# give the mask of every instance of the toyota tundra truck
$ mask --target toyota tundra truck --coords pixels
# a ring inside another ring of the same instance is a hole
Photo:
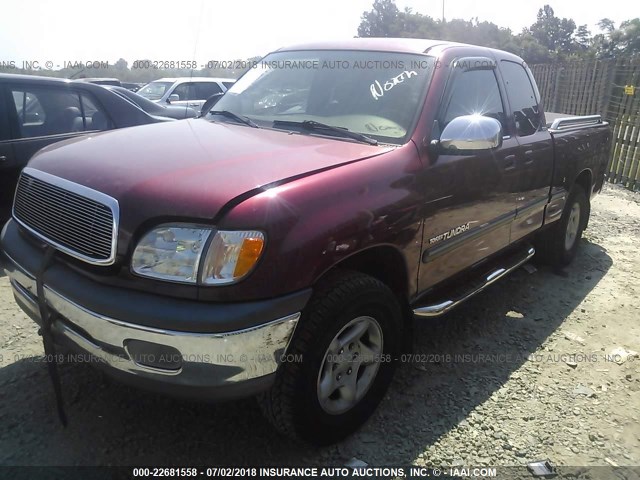
[[[46,352],[62,346],[96,361],[92,363],[124,382],[173,395],[216,400],[255,396],[268,419],[284,434],[319,444],[333,442],[353,432],[370,416],[387,390],[414,323],[443,315],[534,257],[560,268],[571,263],[588,222],[591,198],[602,189],[611,138],[609,126],[598,115],[546,118],[534,78],[521,58],[505,52],[477,46],[420,39],[353,39],[345,41],[299,45],[274,51],[248,70],[202,118],[97,133],[48,146],[34,156],[19,178],[10,219],[1,232],[2,262],[19,306],[40,325]]]

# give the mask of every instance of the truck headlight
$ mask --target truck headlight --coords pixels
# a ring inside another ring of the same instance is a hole
[[[134,252],[131,263],[133,271],[140,275],[165,280],[192,283],[196,283],[198,278],[198,269],[203,250],[211,233],[211,229],[198,226],[182,225],[161,225],[148,232],[138,243]]]
[[[131,263],[132,271],[139,275],[162,280],[195,284],[199,282],[209,285],[217,285],[233,283],[248,274],[257,262],[263,250],[264,244],[264,234],[256,231],[215,231],[208,227],[184,224],[168,224],[156,227],[143,236],[135,248]],[[214,235],[209,243],[210,235]],[[205,261],[201,261],[204,255]]]

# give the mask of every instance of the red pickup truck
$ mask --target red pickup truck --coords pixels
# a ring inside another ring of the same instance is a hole
[[[257,395],[264,412],[281,432],[320,444],[335,441],[355,430],[368,418],[384,395],[403,351],[413,320],[441,315],[535,256],[561,267],[571,262],[588,221],[590,200],[602,187],[612,133],[599,116],[558,118],[548,125],[534,80],[524,61],[510,53],[475,46],[417,39],[355,39],[342,42],[293,46],[271,53],[244,74],[203,118],[99,133],[49,146],[37,153],[22,174],[15,193],[12,217],[1,232],[2,260],[19,305],[40,325],[48,352],[62,344],[96,360],[96,365],[125,382],[178,395],[221,399]]]

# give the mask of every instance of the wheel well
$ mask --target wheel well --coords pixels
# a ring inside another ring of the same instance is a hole
[[[408,352],[412,351],[413,327],[413,317],[409,302],[409,284],[408,269],[403,255],[396,249],[390,246],[378,246],[356,253],[336,264],[324,273],[317,281],[321,281],[333,272],[340,269],[356,271],[369,275],[384,283],[395,295],[400,303],[403,314],[404,331],[403,340],[403,351]]]
[[[357,253],[343,260],[332,267],[329,271],[325,272],[324,276],[335,269],[346,269],[360,272],[371,276],[379,280],[389,287],[398,297],[406,303],[408,299],[408,272],[405,260],[401,253],[393,247],[387,246],[380,246],[367,249]]]
[[[575,181],[575,185],[579,185],[584,190],[587,200],[587,209],[585,223],[584,228],[586,229],[588,226],[590,215],[590,199],[592,191],[592,174],[590,170],[583,170],[578,176]]]
[[[575,181],[575,185],[576,184],[582,187],[588,199],[590,198],[592,186],[592,175],[590,170],[583,170],[578,176]]]

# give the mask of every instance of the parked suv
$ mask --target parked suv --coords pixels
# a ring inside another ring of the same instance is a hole
[[[87,81],[72,81],[49,77],[7,74],[0,74],[0,222],[5,221],[9,216],[10,207],[19,173],[36,151],[50,144],[89,133],[131,126],[167,121],[170,119],[150,115],[129,101],[103,87]]]
[[[319,443],[333,442],[354,431],[373,413],[389,385],[414,320],[440,316],[536,256],[560,267],[571,263],[588,222],[591,198],[602,188],[611,139],[610,127],[598,116],[558,118],[548,126],[532,74],[519,57],[499,50],[438,41],[384,38],[294,46],[271,53],[233,85],[204,117],[80,139],[36,154],[20,178],[12,215],[0,237],[1,257],[18,303],[41,326],[49,352],[54,340],[100,360],[94,363],[122,381],[171,394],[218,399],[257,395],[264,413],[283,434]]]
[[[182,78],[163,78],[152,82],[146,85],[136,92],[140,95],[152,101],[160,103],[170,103],[173,105],[184,105],[195,109],[199,112],[206,100],[212,96],[219,93],[223,93],[232,86],[235,80],[231,79],[198,77],[184,77]]]

